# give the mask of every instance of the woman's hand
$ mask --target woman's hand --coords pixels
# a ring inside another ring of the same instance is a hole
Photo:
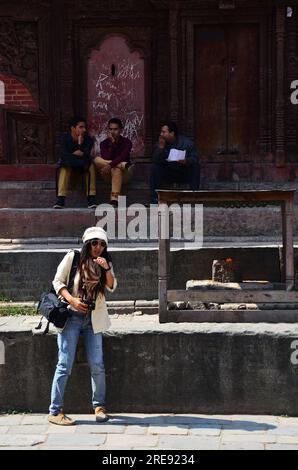
[[[97,257],[96,259],[93,259],[94,262],[104,269],[109,269],[110,266],[109,265],[105,258],[101,257]]]
[[[69,304],[71,306],[82,313],[87,313],[88,306],[81,301],[80,298],[73,297],[65,286],[59,292],[58,294],[62,296]]]
[[[87,312],[88,306],[85,304],[78,298],[73,297],[69,302],[70,305],[75,309],[81,312],[86,314]]]

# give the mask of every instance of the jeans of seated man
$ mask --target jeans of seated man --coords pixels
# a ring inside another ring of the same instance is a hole
[[[164,183],[188,183],[191,190],[199,190],[200,172],[199,164],[194,164],[187,166],[183,166],[175,162],[165,162],[163,163],[153,163],[151,170],[150,182],[151,196],[151,202],[157,202],[157,196],[156,189],[161,189]]]

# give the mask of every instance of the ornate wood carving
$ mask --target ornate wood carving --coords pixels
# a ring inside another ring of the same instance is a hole
[[[298,65],[297,34],[297,29],[298,25],[297,18],[298,9],[296,7],[292,18],[286,18],[287,31],[286,44],[286,92],[289,96],[291,92],[290,86],[293,80],[297,80],[298,74]],[[297,160],[297,106],[295,106],[291,103],[290,99],[286,99],[286,140],[287,154],[289,159],[295,161]]]
[[[53,163],[52,159],[51,144],[49,140],[49,127],[48,120],[45,116],[38,113],[32,114],[34,113],[14,112],[6,111],[7,127],[7,141],[9,145],[8,154],[9,152],[9,162],[13,164],[30,164]]]
[[[285,115],[284,84],[284,56],[285,34],[285,8],[284,7],[278,7],[276,11],[276,68],[277,74],[276,91],[275,114],[275,135],[276,139],[275,152],[276,156],[275,160],[276,166],[280,167],[285,165],[285,124],[284,119]]]
[[[170,111],[172,120],[177,121],[178,117],[178,69],[179,71],[178,62],[178,50],[177,46],[178,28],[178,19],[179,7],[177,1],[173,2],[169,15],[169,34],[170,38],[171,72],[171,90]]]
[[[25,22],[17,21],[7,18],[1,18],[0,27],[0,55],[3,59],[0,64],[0,71],[15,76],[25,83],[36,98],[38,94],[38,50],[37,29],[37,25],[32,22]]]

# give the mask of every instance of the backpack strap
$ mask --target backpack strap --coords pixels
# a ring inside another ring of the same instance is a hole
[[[74,257],[73,259],[69,277],[68,287],[67,287],[70,292],[73,288],[75,276],[79,265],[80,257],[80,253],[78,250],[74,250]]]

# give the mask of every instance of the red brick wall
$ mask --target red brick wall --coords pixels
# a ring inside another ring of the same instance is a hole
[[[12,107],[21,107],[33,109],[37,109],[38,107],[37,103],[29,91],[24,84],[17,80],[6,75],[0,73],[0,80],[4,83],[5,89],[5,106]]]

